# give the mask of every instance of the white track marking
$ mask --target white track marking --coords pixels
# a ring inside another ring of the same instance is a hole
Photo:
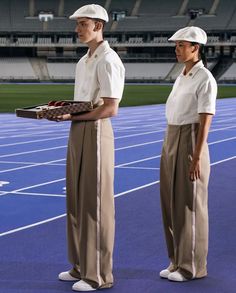
[[[221,163],[226,162],[231,160],[236,159],[236,156],[235,156],[222,160],[212,163],[211,162],[211,166],[217,165]]]
[[[208,145],[218,144],[219,143],[228,141],[233,140],[235,140],[236,138],[236,137],[233,137],[225,139],[212,142],[208,143]]]
[[[24,226],[11,230],[4,232],[0,234],[0,237],[15,233],[20,231],[24,230],[37,226],[53,221],[66,216],[65,212],[64,214],[59,215],[55,217],[50,218],[43,221],[41,221],[28,225]],[[159,183],[159,181],[154,181],[156,182],[151,182],[151,183],[140,186],[115,195],[115,198],[132,192],[135,191],[142,189],[146,187],[151,186],[155,184]]]
[[[66,216],[66,214],[62,214],[60,215],[59,215],[55,217],[51,218],[38,222],[28,225],[21,227],[11,230],[4,232],[0,234],[0,237],[3,236],[11,234],[17,232],[31,228],[43,224],[59,219]]]

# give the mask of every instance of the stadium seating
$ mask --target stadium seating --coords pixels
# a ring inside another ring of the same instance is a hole
[[[75,69],[76,63],[62,63],[56,62],[58,63],[47,63],[47,66],[50,78],[52,79],[59,80],[74,80],[75,74]]]
[[[232,30],[236,28],[236,15],[233,9],[229,9],[232,5],[232,0],[220,0],[213,10],[212,6],[215,1],[211,0],[192,0],[186,1],[182,0],[170,1],[154,0],[156,1],[148,0],[143,1],[133,0],[113,0],[109,1],[101,0],[97,0],[96,3],[104,6],[108,9],[111,19],[105,30],[109,31],[111,28],[113,13],[124,11],[127,17],[121,19],[115,27],[115,32],[130,31],[168,31],[177,29],[189,23],[189,10],[194,9],[201,9],[205,13],[194,20],[193,24],[200,26],[208,30],[215,29],[221,30],[228,29]],[[15,32],[38,32],[42,31],[53,32],[70,32],[74,30],[74,22],[67,19],[78,7],[88,3],[88,1],[82,0],[77,0],[63,1],[64,5],[60,5],[60,1],[54,0],[34,0],[33,13],[29,11],[29,0],[0,0],[0,32],[4,32],[8,31]],[[42,24],[38,18],[38,13],[43,12],[53,12],[54,17],[54,21],[49,21],[46,28]],[[183,11],[180,10],[184,3],[188,3],[184,7]]]
[[[219,80],[222,81],[226,81],[228,80],[236,82],[236,63],[233,63],[220,78]]]
[[[28,59],[29,58],[0,58],[0,80],[16,80],[20,79],[25,80],[37,80],[38,78],[35,74],[35,73]]]
[[[108,10],[110,21],[105,27],[105,38],[121,57],[127,68],[127,80],[174,80],[178,74],[181,66],[175,65],[175,61],[173,49],[174,44],[167,41],[170,35],[178,29],[188,25],[200,26],[208,32],[208,42],[206,46],[206,53],[213,70],[222,58],[236,58],[236,2],[231,0],[164,0],[97,0],[93,2],[103,6]],[[20,0],[0,0],[0,57],[12,57],[8,59],[9,64],[14,62],[14,56],[22,56],[21,61],[23,67],[22,80],[30,79],[51,80],[64,78],[68,80],[72,79],[74,64],[86,51],[86,45],[80,43],[75,33],[75,22],[68,19],[71,14],[82,5],[88,4],[87,0]],[[223,73],[221,80],[233,80],[231,71],[234,67],[226,71],[227,67],[232,63],[228,63],[221,69],[217,68],[217,78]],[[42,74],[36,70],[37,66],[32,69],[32,61],[34,57],[42,58],[45,72]],[[45,22],[40,21],[38,15],[43,12],[53,14],[53,20]],[[4,80],[15,73],[9,69],[8,73],[0,70],[0,79]],[[19,79],[21,74],[17,72],[11,79]],[[196,11],[196,17],[190,14],[191,9]],[[16,58],[15,67],[19,65],[20,59]],[[47,62],[47,58],[54,62]],[[23,56],[29,56],[30,60]],[[140,65],[142,70],[137,69]]]
[[[124,63],[126,70],[126,79],[129,80],[164,80],[167,75],[172,67],[173,67],[173,63]]]
[[[33,37],[18,37],[17,42],[16,40],[16,44],[21,45],[32,45],[34,41]]]

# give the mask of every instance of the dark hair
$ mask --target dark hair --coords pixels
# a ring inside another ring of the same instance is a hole
[[[104,30],[106,22],[104,20],[96,18],[92,18],[93,20],[98,22],[102,23],[103,26],[102,30]]]
[[[195,43],[197,42],[191,42],[191,43],[193,46],[197,44],[199,45],[199,59],[202,60],[203,63],[206,68],[207,68],[207,60],[205,54],[205,48],[203,44]]]

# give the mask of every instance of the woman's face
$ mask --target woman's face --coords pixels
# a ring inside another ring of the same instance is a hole
[[[194,63],[197,56],[198,58],[198,53],[199,45],[197,44],[194,45],[187,41],[176,41],[175,44],[176,44],[175,51],[178,62],[184,63],[190,61],[194,61]]]

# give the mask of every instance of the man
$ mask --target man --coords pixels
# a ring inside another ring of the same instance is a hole
[[[68,144],[67,161],[67,223],[69,260],[72,265],[72,270],[58,274],[61,281],[77,281],[71,289],[78,291],[92,291],[98,289],[113,287],[112,260],[114,237],[114,198],[113,191],[114,169],[114,140],[112,127],[109,117],[115,116],[118,111],[119,102],[122,97],[124,85],[124,67],[118,55],[112,50],[107,42],[103,40],[103,30],[105,22],[108,22],[108,15],[105,9],[99,5],[91,4],[80,8],[69,18],[77,21],[76,31],[81,42],[87,44],[89,49],[86,55],[81,58],[77,65],[75,82],[74,99],[80,101],[91,101],[94,105],[93,111],[79,115],[72,115],[68,114],[56,117],[56,121],[72,120]]]

